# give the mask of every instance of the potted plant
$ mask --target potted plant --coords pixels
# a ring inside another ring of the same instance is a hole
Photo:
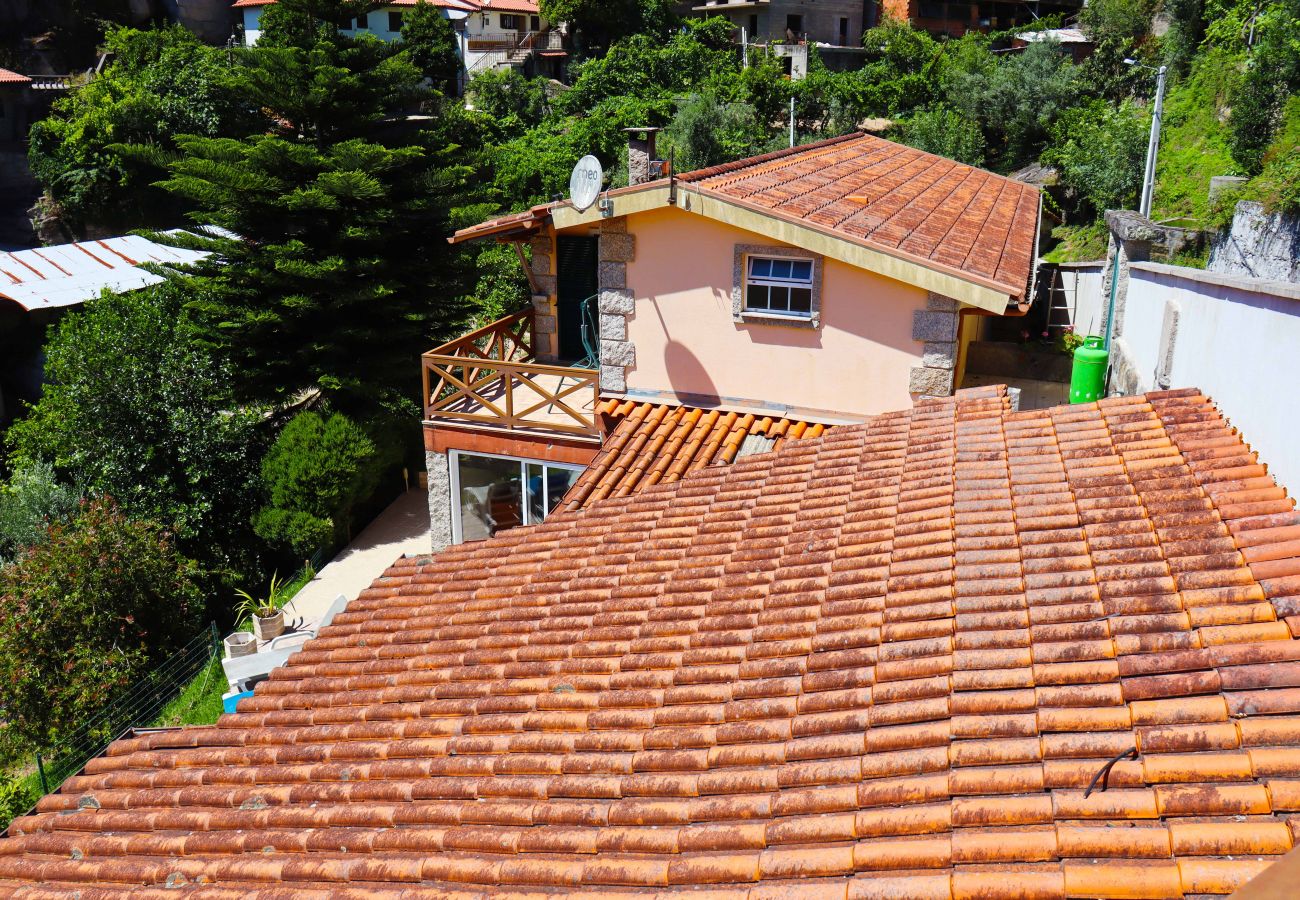
[[[257,650],[257,642],[253,634],[243,631],[235,631],[223,639],[227,658],[232,659],[255,654]]]
[[[257,598],[245,591],[237,591],[237,596],[242,598],[235,611],[236,619],[252,618],[254,633],[259,641],[266,642],[280,635],[284,630],[284,615],[282,610],[280,597],[287,581],[278,579],[278,575],[273,574],[266,598]]]

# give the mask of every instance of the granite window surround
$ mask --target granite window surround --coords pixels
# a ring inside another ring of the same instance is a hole
[[[823,284],[824,260],[821,255],[798,248],[776,245],[736,244],[734,248],[733,262],[732,313],[734,322],[804,328],[820,329],[821,324],[820,315]],[[746,259],[751,256],[811,260],[813,264],[811,308],[810,316],[796,313],[787,314],[746,309],[745,304]]]

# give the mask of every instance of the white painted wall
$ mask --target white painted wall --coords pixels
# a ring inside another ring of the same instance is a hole
[[[1105,299],[1102,288],[1105,261],[1064,264],[1058,268],[1059,282],[1070,310],[1070,320],[1078,334],[1101,334],[1104,327]]]
[[[1300,285],[1234,276],[1151,263],[1135,263],[1131,266],[1120,341],[1136,367],[1142,391],[1152,388],[1162,352],[1161,331],[1167,308],[1172,304],[1179,312],[1168,386],[1197,388],[1217,403],[1221,411],[1260,455],[1279,484],[1293,495],[1300,493],[1300,342]]]
[[[391,30],[389,12],[408,13],[412,7],[388,6],[368,13],[364,18],[365,22],[358,22],[359,29],[343,29],[342,33],[351,37],[366,33],[371,34],[385,41],[392,41],[400,38],[400,30]],[[261,30],[260,21],[264,7],[243,8],[243,21],[246,47],[254,45],[260,37]],[[444,16],[456,22],[466,18],[464,12],[440,9]]]

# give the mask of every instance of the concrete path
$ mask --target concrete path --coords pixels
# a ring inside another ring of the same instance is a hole
[[[375,580],[399,557],[405,554],[430,553],[428,494],[416,487],[401,496],[382,513],[308,583],[285,607],[286,623],[302,618],[309,625],[322,617],[340,593],[350,601]]]

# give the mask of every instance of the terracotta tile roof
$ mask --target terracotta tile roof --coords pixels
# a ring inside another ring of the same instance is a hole
[[[1012,296],[1025,296],[1035,255],[1040,196],[1036,187],[868,134],[858,133],[685,174],[679,179],[703,191],[788,219],[822,227],[874,247],[941,266],[987,281]]]
[[[550,207],[544,204],[535,206],[523,212],[504,215],[457,231],[448,241],[452,244],[492,237],[522,237],[535,231],[551,219]]]
[[[777,450],[790,440],[817,438],[835,426],[791,417],[752,412],[667,405],[608,398],[596,407],[597,417],[606,436],[600,452],[567,493],[561,507],[568,510],[580,509],[610,497],[624,497],[660,483],[672,483],[706,466],[730,464],[748,454]],[[958,389],[957,399],[1003,398],[1006,394],[1005,385]]]
[[[661,483],[671,483],[709,465],[730,464],[743,454],[777,449],[789,440],[820,437],[828,426],[778,416],[610,399],[597,406],[597,414],[604,422],[607,436],[598,455],[569,490],[563,502],[564,509],[577,510],[609,497],[622,497]]]
[[[30,84],[31,80],[29,77],[6,69],[0,68],[0,84]]]
[[[703,897],[971,898],[1176,897],[1228,893],[1294,846],[1300,823],[1300,518],[1242,439],[1197,391],[1175,391],[1065,408],[1009,414],[1000,399],[934,401],[683,478],[428,558],[402,559],[217,726],[147,733],[119,741],[0,840],[0,894],[166,897],[165,886],[187,886],[199,896],[385,897],[656,896],[690,885]]]

